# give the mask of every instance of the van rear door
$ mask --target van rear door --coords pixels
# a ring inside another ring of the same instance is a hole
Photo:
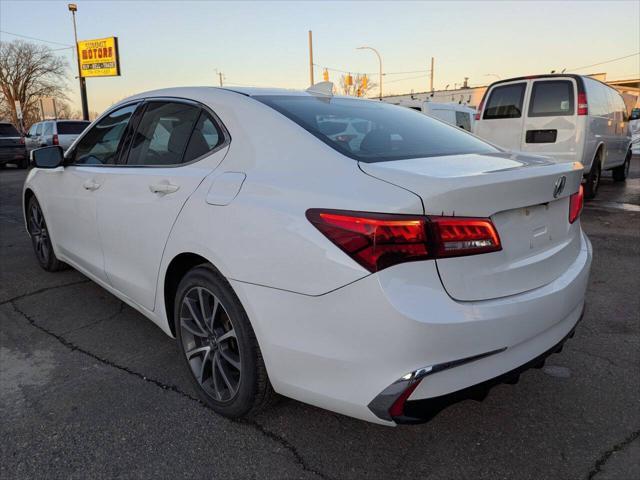
[[[523,114],[526,89],[529,81],[524,80],[500,83],[492,87],[488,93],[487,100],[483,110],[481,119],[476,123],[475,130],[476,135],[496,145],[509,150],[520,150],[523,134]]]
[[[564,78],[541,78],[532,80],[529,94],[526,100],[526,113],[524,117],[524,133],[520,150],[524,152],[548,156],[557,161],[568,162],[580,160],[578,119],[577,112],[577,87],[575,79],[568,77]]]

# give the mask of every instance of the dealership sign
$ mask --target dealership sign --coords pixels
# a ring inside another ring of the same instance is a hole
[[[120,76],[120,71],[118,47],[118,41],[117,37],[107,37],[107,38],[79,41],[77,46],[81,75],[83,77],[93,77],[116,76]]]

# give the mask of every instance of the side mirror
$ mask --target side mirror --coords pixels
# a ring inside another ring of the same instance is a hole
[[[631,113],[629,120],[636,120],[640,119],[640,109],[638,108],[634,108]]]
[[[36,168],[51,169],[59,167],[63,165],[64,158],[62,146],[51,146],[31,150],[31,162]]]

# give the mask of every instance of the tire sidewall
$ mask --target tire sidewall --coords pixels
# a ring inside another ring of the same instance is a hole
[[[178,287],[174,305],[174,323],[177,341],[183,364],[187,370],[189,377],[199,396],[204,402],[217,412],[228,417],[235,417],[242,416],[252,408],[257,389],[257,356],[255,350],[255,335],[252,329],[247,315],[239,300],[226,280],[207,265],[195,268],[185,275]],[[221,402],[214,399],[203,390],[194,375],[185,354],[182,339],[182,334],[180,326],[180,312],[183,298],[194,286],[201,286],[211,291],[223,305],[235,330],[240,352],[240,357],[242,369],[237,393],[233,398],[225,402]]]
[[[51,234],[43,211],[38,201],[35,196],[31,196],[28,203],[27,210],[27,225],[30,229],[31,219],[31,212],[34,205],[40,210],[45,225],[47,229],[47,237],[46,241],[48,245],[49,253],[48,262],[43,262],[36,250],[35,239],[29,230],[29,233],[34,253],[38,262],[43,269],[49,271],[54,271],[58,269],[57,259],[54,252],[51,240]]]

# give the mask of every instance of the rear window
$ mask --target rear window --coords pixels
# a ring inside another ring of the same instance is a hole
[[[530,102],[528,116],[532,117],[559,116],[574,115],[574,87],[573,82],[566,80],[555,80],[553,81],[536,81],[533,85]]]
[[[495,87],[491,92],[484,110],[483,119],[495,119],[520,118],[522,114],[522,108],[524,95],[526,84],[524,83],[513,84]]]
[[[253,98],[275,109],[339,152],[359,161],[374,162],[470,153],[492,153],[500,151],[475,137],[455,128],[413,110],[380,102],[340,98],[329,98],[309,96],[288,96],[257,96]]]
[[[9,137],[19,137],[20,135],[16,128],[11,124],[3,123],[4,124],[0,124],[0,136]]]
[[[57,122],[57,131],[59,135],[78,135],[84,131],[90,123],[88,122],[70,122],[64,121],[66,122]]]

